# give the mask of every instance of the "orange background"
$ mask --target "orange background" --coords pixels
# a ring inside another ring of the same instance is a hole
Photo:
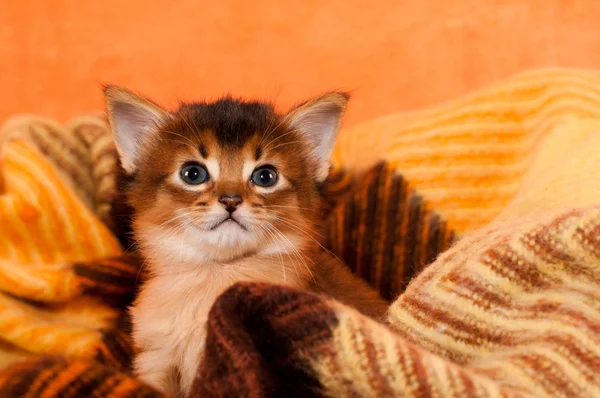
[[[354,95],[346,122],[350,125],[382,114],[421,107],[451,98],[528,68],[545,66],[600,67],[600,0],[340,0],[266,1],[229,0],[209,1],[187,0],[153,1],[0,0],[0,123],[13,113],[38,113],[64,121],[72,115],[102,109],[100,83],[115,83],[131,87],[167,105],[175,105],[178,100],[212,98],[227,92],[275,100],[283,107],[330,88],[350,90]]]

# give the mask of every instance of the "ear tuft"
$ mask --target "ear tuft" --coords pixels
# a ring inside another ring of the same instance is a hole
[[[309,101],[297,107],[286,114],[285,119],[289,127],[301,133],[308,139],[310,147],[310,154],[317,165],[317,180],[321,182],[325,180],[329,172],[330,164],[330,159],[341,123],[349,98],[348,93],[334,92],[329,92],[315,99]]]
[[[143,143],[148,134],[164,123],[169,113],[149,100],[138,95],[127,89],[112,85],[106,85],[104,91],[108,118],[112,129],[116,146],[124,169],[129,174],[135,172],[140,160]]]

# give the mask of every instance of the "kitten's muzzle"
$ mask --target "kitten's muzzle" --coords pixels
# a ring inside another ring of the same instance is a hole
[[[230,214],[231,215],[243,201],[242,197],[238,195],[223,195],[219,198],[219,202],[224,205],[225,208]]]

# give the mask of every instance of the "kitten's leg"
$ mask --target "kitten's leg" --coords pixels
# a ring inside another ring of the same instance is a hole
[[[139,352],[134,361],[134,372],[137,377],[145,383],[162,392],[175,396],[177,395],[178,391],[177,379],[174,374],[175,370],[174,366],[168,360],[172,355],[164,350],[157,349]]]
[[[310,289],[319,293],[323,293],[349,306],[354,308],[365,315],[373,318],[378,321],[383,322],[390,304],[386,301],[365,281],[351,272],[349,268],[335,257],[326,253],[322,253],[315,263],[316,264],[313,271],[314,277],[310,284]]]

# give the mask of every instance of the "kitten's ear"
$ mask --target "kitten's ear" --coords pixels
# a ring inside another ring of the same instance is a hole
[[[135,171],[139,163],[143,143],[148,133],[164,122],[168,117],[168,112],[149,100],[138,95],[127,89],[116,86],[105,86],[104,91],[108,117],[113,133],[117,149],[124,169],[129,174]]]
[[[284,116],[289,127],[301,133],[308,138],[312,157],[317,164],[317,179],[320,183],[325,180],[329,172],[330,160],[345,109],[349,98],[348,94],[336,92],[330,92],[303,104],[292,110]]]

